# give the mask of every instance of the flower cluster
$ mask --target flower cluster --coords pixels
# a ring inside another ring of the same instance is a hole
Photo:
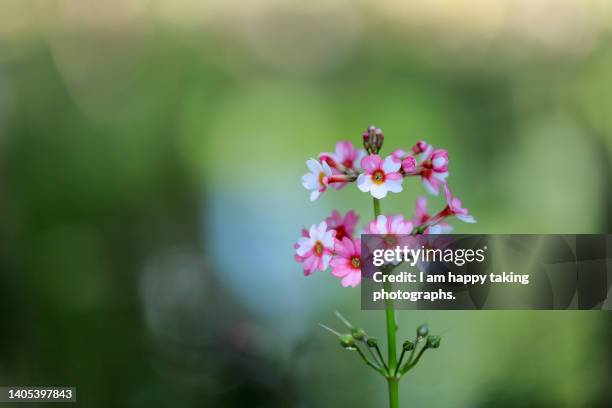
[[[411,219],[407,219],[401,214],[379,216],[367,224],[362,233],[384,235],[384,243],[395,246],[399,243],[400,236],[419,234],[445,234],[453,230],[447,222],[448,218],[454,216],[463,222],[474,223],[475,219],[457,198],[453,196],[447,183],[449,172],[448,152],[444,149],[437,149],[425,141],[418,141],[410,150],[396,149],[386,157],[380,155],[384,139],[382,130],[371,125],[362,135],[364,149],[358,149],[349,141],[337,142],[334,153],[324,152],[306,162],[309,172],[302,177],[302,184],[310,193],[310,200],[315,201],[330,187],[341,189],[354,181],[360,191],[371,194],[375,201],[386,197],[388,193],[399,193],[403,191],[404,180],[409,177],[419,177],[425,190],[436,197],[443,188],[446,203],[443,209],[431,216],[427,210],[427,201],[424,196],[417,199],[414,213]],[[342,286],[356,287],[361,282],[361,239],[354,236],[359,217],[353,210],[343,216],[335,210],[329,218],[302,231],[302,236],[295,245],[296,252],[295,259],[302,264],[305,275],[331,268],[332,274],[341,279]]]

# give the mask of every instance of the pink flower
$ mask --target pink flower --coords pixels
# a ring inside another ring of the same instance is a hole
[[[444,149],[437,149],[432,152],[430,159],[431,163],[431,168],[435,171],[441,173],[448,171],[448,152]]]
[[[399,245],[410,245],[412,241],[408,235],[413,231],[413,224],[405,219],[403,215],[379,215],[376,219],[370,222],[364,232],[366,234],[372,234],[381,235],[381,237],[373,237],[368,240],[368,245],[371,249],[384,247],[393,249]]]
[[[340,241],[345,237],[353,238],[352,237],[354,233],[357,222],[358,222],[359,216],[352,210],[347,212],[343,218],[337,210],[334,210],[331,215],[331,216],[325,219],[329,230],[336,230],[335,238]]]
[[[432,219],[431,215],[427,211],[427,199],[421,196],[417,198],[415,208],[415,213],[412,222],[415,227],[417,227],[424,224]],[[451,232],[453,228],[449,224],[445,222],[439,222],[426,228],[422,233],[429,234],[447,234]]]
[[[332,274],[337,277],[342,278],[341,284],[344,288],[348,286],[355,287],[361,282],[361,240],[359,239],[352,240],[346,236],[342,240],[336,240],[335,248],[335,255],[330,263],[332,270]]]
[[[328,163],[331,168],[340,170],[342,172],[350,171],[357,172],[361,170],[361,160],[365,157],[366,153],[363,149],[356,149],[350,141],[341,141],[336,144],[336,149],[335,153],[321,153],[319,159]]]
[[[420,173],[422,182],[427,191],[434,195],[438,195],[440,186],[444,185],[449,174],[448,171],[448,154],[446,150],[442,149],[438,149],[433,151],[430,156],[420,163]]]
[[[469,223],[476,223],[476,219],[470,214],[467,208],[463,208],[461,200],[457,198],[452,196],[450,189],[446,183],[444,186],[447,206],[442,212],[443,215],[448,216],[455,215],[459,219],[464,222]]]
[[[387,157],[384,161],[377,155],[370,155],[363,158],[361,164],[365,172],[360,174],[357,180],[358,188],[364,192],[370,192],[373,197],[380,199],[385,197],[388,191],[398,193],[402,191],[402,186],[403,178],[399,171],[402,163],[391,156]]]
[[[304,271],[304,275],[309,275],[317,270],[323,271],[327,269],[333,253],[335,230],[327,230],[327,224],[323,220],[320,224],[311,226],[308,232],[303,231],[302,236],[298,241],[296,245],[296,255],[295,259],[299,262],[303,264]]]
[[[410,221],[405,220],[404,216],[400,214],[401,215],[380,215],[374,220],[369,223],[365,233],[370,234],[411,234],[413,226]]]
[[[412,152],[417,159],[418,163],[428,158],[430,154],[433,149],[433,146],[422,140],[416,143],[413,147]]]
[[[332,171],[326,162],[321,163],[314,159],[309,159],[306,163],[310,173],[305,174],[302,178],[302,185],[307,189],[312,191],[310,195],[310,200],[315,201],[326,189],[326,184],[324,181],[326,177],[332,176]]]
[[[350,141],[341,141],[336,144],[336,153],[320,153],[319,160],[328,164],[332,171],[334,177],[329,177],[322,181],[326,184],[329,184],[339,190],[346,186],[350,181],[354,181],[357,173],[361,171],[361,161],[366,154],[363,149],[356,149]]]
[[[402,160],[402,170],[406,173],[413,173],[416,168],[416,162],[415,158],[411,156],[408,156]]]
[[[415,158],[405,151],[401,149],[396,149],[390,154],[394,159],[399,160],[402,164],[402,170],[406,173],[410,173],[414,171],[417,163]]]

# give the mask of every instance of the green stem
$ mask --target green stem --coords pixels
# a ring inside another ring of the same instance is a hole
[[[387,299],[385,302],[385,309],[387,333],[388,353],[388,370],[386,378],[388,383],[389,401],[389,408],[399,408],[399,393],[398,380],[395,374],[397,366],[396,341],[396,324],[394,307],[392,299]],[[380,201],[374,197],[373,201],[374,215],[376,219],[381,214],[380,207]],[[390,282],[385,282],[384,285],[386,291],[392,291],[392,286]]]
[[[356,345],[355,344],[355,349],[367,365],[369,366],[378,372],[384,375],[384,373],[382,369],[375,364],[370,361],[365,355],[360,348]]]
[[[402,369],[400,373],[402,375],[404,374],[415,366],[419,361],[424,352],[429,348],[426,344],[420,351],[416,358],[412,361],[408,361],[404,367]]]
[[[381,215],[380,204],[380,200],[376,198],[373,198],[373,205],[375,217],[375,219],[378,218],[379,215]]]
[[[388,378],[388,384],[389,402],[389,406],[392,408],[399,408],[399,386],[398,379],[394,378]]]
[[[375,348],[376,352],[386,371],[387,369],[388,371],[388,366],[387,366],[385,361],[380,350],[380,349],[376,343]]]

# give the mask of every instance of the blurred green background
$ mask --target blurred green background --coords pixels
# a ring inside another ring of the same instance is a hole
[[[612,7],[608,1],[533,1],[440,0],[428,2],[321,0],[307,2],[195,0],[0,0],[0,215],[0,385],[76,385],[81,407],[290,407],[385,406],[386,383],[316,325],[320,322],[340,328],[332,313],[336,309],[380,338],[384,337],[383,313],[359,311],[359,289],[344,289],[328,272],[305,278],[291,255],[301,227],[319,221],[334,209],[360,211],[363,225],[371,215],[371,200],[352,186],[311,203],[300,182],[307,160],[345,138],[357,143],[368,124],[384,129],[386,153],[422,139],[449,150],[453,190],[480,221],[475,226],[455,224],[457,233],[599,233],[612,231],[611,165],[612,161]],[[400,339],[412,337],[415,325],[426,321],[444,339],[401,384],[401,401],[415,407],[608,407],[612,402],[612,319],[607,312],[466,312],[400,311]],[[412,214],[414,199],[425,192],[416,180],[407,180],[404,193],[383,200],[383,211]]]

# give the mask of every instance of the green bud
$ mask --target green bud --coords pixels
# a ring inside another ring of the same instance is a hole
[[[417,333],[417,337],[422,338],[428,335],[428,331],[429,332],[427,324],[423,324],[419,326],[418,327],[416,333]]]
[[[353,336],[349,334],[343,334],[338,337],[341,345],[345,348],[350,349],[354,349],[355,344]]]
[[[436,335],[431,335],[427,337],[427,339],[426,346],[429,348],[438,348],[440,345],[441,337]]]
[[[376,338],[369,338],[368,337],[367,342],[368,347],[373,347],[377,346],[378,342]]]
[[[360,328],[352,328],[351,331],[352,337],[356,340],[361,340],[365,338],[366,334],[364,330]]]
[[[413,342],[406,340],[403,344],[403,350],[405,351],[409,351],[413,350],[415,346]]]

